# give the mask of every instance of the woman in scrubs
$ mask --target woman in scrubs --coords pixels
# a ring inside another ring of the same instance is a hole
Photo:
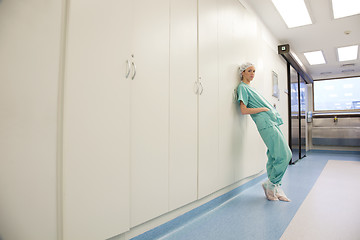
[[[290,201],[281,188],[281,181],[284,174],[291,159],[292,155],[291,151],[279,127],[283,122],[279,114],[273,106],[260,94],[252,87],[250,85],[254,78],[255,74],[255,68],[253,64],[249,63],[245,63],[240,66],[240,72],[241,82],[238,87],[237,91],[238,95],[238,100],[240,104],[241,114],[250,114],[257,127],[258,130],[264,142],[268,149],[267,152],[268,161],[266,165],[267,170],[268,180],[262,184],[266,196],[268,200],[275,201],[279,200],[284,201]]]

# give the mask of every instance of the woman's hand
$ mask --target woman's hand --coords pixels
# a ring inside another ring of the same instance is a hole
[[[267,107],[257,108],[247,108],[247,107],[241,100],[240,102],[240,106],[241,112],[243,115],[248,114],[255,114],[261,112],[266,112],[270,110],[271,109],[265,108]]]

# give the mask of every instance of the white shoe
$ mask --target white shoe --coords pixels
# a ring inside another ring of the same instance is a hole
[[[263,183],[262,186],[264,190],[266,196],[268,200],[273,201],[277,201],[279,200],[277,196],[276,195],[276,189],[274,184],[272,184],[268,179],[268,181]]]
[[[282,188],[281,188],[279,184],[277,186],[276,184],[275,190],[275,194],[278,199],[278,200],[282,201],[289,202],[292,201],[288,198],[287,197],[284,192]]]

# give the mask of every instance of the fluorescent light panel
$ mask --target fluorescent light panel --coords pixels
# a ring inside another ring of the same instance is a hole
[[[305,56],[310,65],[324,64],[326,63],[323,55],[322,51],[314,51],[312,52],[308,52],[304,53]]]
[[[332,5],[333,9],[334,19],[350,16],[358,14],[360,14],[360,1],[358,0],[332,0]]]
[[[351,46],[338,48],[338,53],[339,61],[343,61],[356,60],[358,57],[358,45],[353,45],[355,46]]]
[[[312,22],[309,13],[305,4],[304,0],[272,0],[273,3],[283,19],[289,28],[291,28],[305,25],[312,24]]]

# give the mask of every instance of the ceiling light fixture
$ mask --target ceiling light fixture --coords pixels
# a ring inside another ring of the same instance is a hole
[[[289,28],[312,24],[312,22],[307,8],[305,4],[304,0],[291,0],[293,1],[285,0],[272,0],[273,3],[288,27]]]
[[[353,63],[350,63],[346,64],[342,64],[341,67],[353,67],[356,65]]]
[[[334,19],[336,19],[353,15],[360,14],[360,1],[358,0],[332,0],[332,4]]]
[[[344,73],[353,72],[356,70],[352,69],[347,69],[349,70],[345,70],[341,71]]]
[[[324,57],[322,51],[314,51],[312,52],[308,52],[304,53],[305,56],[310,65],[312,65],[325,64],[326,62]]]
[[[345,61],[356,60],[358,57],[358,45],[353,45],[355,46],[351,46],[345,47],[337,48],[338,52],[339,61]]]

